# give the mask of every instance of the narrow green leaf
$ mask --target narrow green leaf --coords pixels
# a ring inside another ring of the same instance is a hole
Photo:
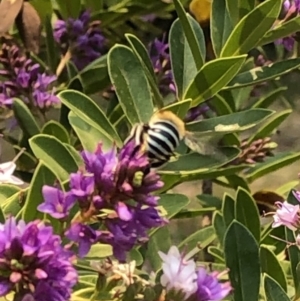
[[[30,3],[36,10],[41,18],[42,24],[44,24],[47,17],[49,17],[52,15],[53,11],[51,0],[31,0]]]
[[[266,274],[265,276],[264,274],[264,288],[266,296],[266,300],[269,301],[289,301],[291,300],[288,296],[284,291],[277,281]]]
[[[205,208],[209,207],[213,207],[217,209],[218,210],[220,210],[222,206],[222,200],[218,197],[208,194],[201,194],[196,196],[199,201],[200,204]]]
[[[223,246],[225,231],[226,233],[226,226],[224,221],[223,216],[220,211],[216,211],[214,214],[212,223],[221,246]]]
[[[38,125],[29,109],[21,99],[14,98],[13,105],[13,107],[14,115],[17,120],[19,125],[23,131],[29,138],[35,135],[40,133],[40,130]]]
[[[287,90],[287,87],[278,87],[280,88],[271,91],[267,94],[262,97],[261,97],[253,104],[252,108],[267,108],[277,100],[278,100],[283,91]]]
[[[191,98],[193,101],[191,106],[195,106],[213,96],[231,81],[240,69],[246,58],[246,55],[233,57],[216,59],[204,64],[197,74],[194,79],[187,88],[184,98]]]
[[[199,68],[201,68],[205,60],[206,53],[205,44],[205,40],[203,32],[198,22],[194,19],[188,15],[188,20],[192,27],[197,40],[201,55],[202,61],[198,63],[198,68],[195,63],[191,49],[187,40],[180,20],[176,19],[173,23],[170,30],[169,41],[170,49],[170,53],[172,68],[177,89],[178,97],[181,100],[188,87],[196,75]]]
[[[280,285],[284,291],[287,291],[287,281],[283,270],[276,256],[270,249],[265,246],[261,246],[260,249],[260,257],[262,272],[267,274],[274,278]]]
[[[234,220],[229,227],[225,235],[224,244],[224,249],[226,266],[229,268],[229,276],[233,290],[234,300],[243,301],[256,301],[258,300],[260,284],[260,265],[259,250],[257,242],[249,230],[242,224]]]
[[[226,0],[226,6],[229,12],[230,17],[232,21],[233,25],[235,25],[246,15],[255,7],[255,0],[239,0],[238,2],[234,2],[229,0]]]
[[[234,219],[235,217],[235,201],[229,194],[225,193],[223,199],[223,201],[222,212],[225,226],[228,227]]]
[[[68,179],[71,172],[77,172],[79,166],[77,164],[73,157],[68,150],[57,138],[43,134],[39,134],[29,140],[29,143],[31,147],[33,152],[38,159],[43,160],[44,164],[52,171],[55,173],[60,181],[64,181]]]
[[[63,144],[67,149],[74,159],[76,163],[79,167],[82,166],[84,166],[84,162],[83,159],[77,150],[71,145],[67,143],[63,143]]]
[[[248,71],[243,72],[237,75],[228,85],[225,89],[230,89],[239,88],[247,86],[252,86],[265,81],[276,78],[293,70],[299,68],[300,64],[300,58],[294,58],[296,59],[291,59],[278,62],[266,66],[260,67],[256,67]]]
[[[197,40],[197,36],[195,32],[194,31],[193,27],[183,6],[179,0],[174,0],[174,2],[175,8],[185,34],[188,43],[196,65],[197,69],[199,70],[203,64],[203,60],[201,52],[200,46]]]
[[[182,241],[178,246],[180,250],[184,249],[187,252],[199,246],[203,249],[203,248],[207,247],[210,243],[212,243],[216,236],[214,228],[212,226],[208,226],[195,232]]]
[[[45,23],[46,39],[45,39],[47,54],[47,62],[49,67],[51,71],[55,74],[57,66],[58,66],[59,58],[58,54],[59,54],[56,43],[55,42],[53,32],[51,21],[51,15],[46,17]]]
[[[240,222],[242,224],[247,227],[247,228],[252,234],[259,243],[260,239],[260,221],[258,209],[256,205],[255,201],[249,193],[244,189],[240,187],[237,191],[236,197],[235,208],[235,216],[236,220]]]
[[[266,158],[264,162],[258,164],[254,167],[249,168],[246,173],[246,177],[248,182],[251,183],[255,180],[269,173],[277,170],[283,167],[291,164],[296,161],[300,159],[300,152],[292,153],[294,152],[283,152],[270,157]]]
[[[123,110],[131,124],[133,125],[140,122],[148,122],[152,115],[154,110],[153,106],[151,93],[148,81],[140,61],[128,47],[120,45],[116,45],[111,48],[108,54],[109,75],[113,84],[114,84],[116,93]]]
[[[173,103],[164,107],[162,110],[170,111],[177,115],[179,118],[184,119],[190,107],[191,103],[191,99],[187,99],[179,102]]]
[[[269,30],[259,42],[258,45],[259,46],[265,45],[275,41],[275,40],[289,36],[298,31],[299,31],[300,21],[300,16],[297,16],[286,22],[281,22],[277,25]]]
[[[72,112],[70,112],[68,118],[69,116],[69,121],[73,129],[77,135],[84,149],[90,152],[94,152],[96,149],[99,143],[102,143],[103,149],[105,151],[111,149],[112,142],[109,138],[96,128],[92,126],[81,118]]]
[[[292,112],[294,110],[288,109],[275,114],[259,129],[248,139],[248,143],[250,143],[258,139],[262,139],[270,135]]]
[[[162,227],[156,231],[154,235],[153,234],[147,244],[147,251],[145,255],[145,257],[150,264],[152,268],[155,272],[159,270],[161,268],[162,262],[162,261],[158,254],[158,250],[164,253],[168,253],[169,249],[171,246],[170,232],[168,227]]]
[[[44,214],[37,210],[37,206],[43,202],[42,187],[45,185],[53,185],[56,178],[56,176],[47,166],[46,167],[41,159],[34,173],[29,191],[26,198],[24,208],[23,206],[22,218],[27,222],[32,221],[39,218],[43,220]]]
[[[42,129],[42,133],[45,134],[50,135],[55,137],[59,140],[64,143],[68,143],[70,138],[69,139],[69,135],[65,128],[59,123],[53,120],[50,120],[44,125]]]
[[[173,174],[175,173],[183,175],[187,175],[194,174],[202,172],[206,172],[213,168],[216,168],[223,165],[227,162],[230,162],[240,154],[240,149],[233,147],[225,147],[220,150],[220,155],[205,155],[197,153],[191,153],[184,155],[178,156],[178,160],[171,162],[171,161],[159,170],[159,174]]]
[[[298,246],[295,244],[296,245],[291,245],[287,250],[289,258],[290,263],[290,267],[293,279],[294,289],[295,287],[296,296],[300,297],[300,276],[297,272],[297,265],[299,264],[300,260],[300,254]],[[285,227],[285,239],[290,243],[296,243],[295,235],[294,232],[289,229]]]
[[[226,134],[226,133],[242,131],[250,128],[255,126],[259,123],[263,121],[270,116],[276,112],[266,109],[251,109],[235,113],[222,116],[216,117],[194,122],[188,123],[186,125],[186,130],[193,132],[214,132],[214,133],[218,132]]]
[[[104,135],[107,137],[107,140],[111,140],[111,146],[115,140],[117,146],[121,146],[122,144],[121,140],[117,132],[111,123],[110,123],[105,114],[96,104],[94,101],[85,95],[77,91],[73,90],[65,90],[58,95],[64,105],[66,106],[83,120],[87,123],[94,127]]]
[[[209,246],[208,249],[208,253],[215,257],[219,262],[224,264],[225,263],[224,258],[224,253],[218,248],[214,246]]]
[[[232,32],[223,48],[220,56],[225,57],[234,56],[247,53],[257,45],[262,38],[271,27],[278,16],[281,8],[281,0],[268,0],[260,4],[253,10],[248,14],[241,19]]]
[[[185,195],[179,194],[173,194],[167,193],[169,194],[164,194],[160,196],[159,205],[163,207],[167,217],[169,219],[173,217],[184,208],[188,205],[190,201],[189,200]]]
[[[77,19],[79,15],[79,13],[81,9],[81,1],[79,0],[55,0],[56,3],[59,9],[60,14],[62,15],[64,19],[71,17]]]
[[[226,1],[224,0],[214,0],[213,2],[212,0],[211,23],[211,27],[210,25],[211,30],[210,32],[211,36],[212,44],[216,57],[219,57],[222,49],[228,38],[232,30],[232,26],[228,11],[226,7]]]
[[[2,206],[8,198],[9,198],[15,194],[21,191],[21,190],[22,189],[17,186],[9,184],[1,184],[0,187],[0,205]]]
[[[215,211],[215,207],[206,207],[208,208],[192,209],[182,209],[180,212],[176,214],[174,218],[177,219],[181,219],[192,218],[200,216],[205,215],[208,213]]]
[[[138,38],[131,34],[125,34],[125,36],[129,43],[134,53],[137,57],[142,65],[146,74],[153,93],[153,100],[156,104],[157,102],[158,107],[163,107],[164,103],[157,84],[157,79],[147,50],[143,44]]]

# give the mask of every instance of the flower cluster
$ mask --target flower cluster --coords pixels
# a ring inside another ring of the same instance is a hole
[[[293,194],[294,196],[299,203],[299,204],[295,205],[291,204],[286,201],[282,202],[276,202],[275,205],[276,205],[278,209],[276,211],[273,216],[274,221],[272,225],[273,228],[283,225],[293,231],[298,230],[300,229],[300,192],[295,190],[294,189]]]
[[[300,13],[300,0],[285,0],[283,3],[282,9],[282,13],[284,16],[284,21],[287,21]],[[285,48],[287,51],[291,51],[294,47],[295,41],[297,34],[293,34],[295,35],[285,37],[277,40],[274,42],[277,44],[282,44]]]
[[[167,222],[159,213],[156,207],[159,198],[151,193],[164,186],[157,174],[150,167],[147,156],[139,151],[139,147],[135,147],[134,142],[130,141],[117,153],[114,147],[110,152],[104,153],[100,144],[94,154],[84,150],[81,154],[85,164],[85,171],[79,171],[70,175],[70,191],[66,192],[47,186],[43,187],[44,202],[38,208],[41,212],[45,212],[58,219],[67,220],[71,209],[77,203],[80,209],[80,216],[75,217],[66,233],[67,238],[78,244],[80,257],[86,255],[92,245],[98,242],[112,245],[114,256],[121,261],[125,261],[127,251],[131,250],[136,243],[141,243],[147,240],[147,232],[150,228],[161,226]]]
[[[197,268],[195,261],[189,258],[189,256],[182,256],[179,252],[178,247],[172,246],[167,255],[159,251],[159,255],[163,261],[162,267],[163,273],[161,280],[161,284],[166,288],[167,292],[173,296],[177,300],[185,300],[191,297],[192,300],[203,301],[218,301],[223,299],[231,292],[232,288],[229,282],[222,283],[218,280],[223,273],[213,272],[209,274],[204,267]]]
[[[56,77],[47,75],[46,73],[41,73],[39,64],[35,63],[25,55],[23,55],[20,49],[15,45],[2,44],[2,47],[0,57],[0,62],[2,66],[2,70],[0,70],[0,76],[6,79],[0,83],[0,106],[9,107],[12,105],[14,96],[20,98],[30,107],[37,107],[44,110],[60,102],[58,98],[54,94],[54,90],[52,87],[53,82],[56,81]]]
[[[64,54],[68,52],[71,54],[71,58],[76,67],[81,70],[90,63],[96,59],[100,57],[104,49],[104,45],[105,39],[102,34],[99,27],[101,21],[95,21],[91,22],[91,17],[89,11],[83,11],[80,15],[78,19],[69,18],[66,21],[62,20],[57,21],[54,27],[54,37],[56,41],[60,46],[62,51]]]
[[[70,298],[72,288],[77,283],[77,273],[71,263],[72,257],[72,253],[61,245],[61,241],[60,237],[54,234],[51,226],[45,226],[41,221],[34,221],[27,224],[22,220],[17,223],[14,218],[9,218],[5,223],[0,225],[0,297],[4,296],[13,291],[20,296],[28,295],[32,296],[35,301],[62,301]]]

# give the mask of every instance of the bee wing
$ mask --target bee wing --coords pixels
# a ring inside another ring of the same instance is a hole
[[[186,132],[186,134],[184,140],[185,144],[193,151],[204,155],[208,155],[214,157],[219,160],[222,160],[226,158],[226,157],[217,146],[215,141],[214,141],[216,137],[203,136],[201,133],[193,132]]]

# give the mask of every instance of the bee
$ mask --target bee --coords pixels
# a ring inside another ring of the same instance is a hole
[[[159,168],[169,161],[172,156],[176,157],[174,152],[183,139],[185,143],[190,149],[199,153],[203,153],[204,151],[203,143],[200,143],[197,137],[192,133],[186,131],[184,122],[176,115],[173,112],[165,110],[166,111],[157,111],[150,119],[148,123],[141,123],[134,125],[129,135],[125,141],[124,144],[132,140],[135,140],[135,145],[140,146],[140,150],[147,153],[151,167],[154,168]]]

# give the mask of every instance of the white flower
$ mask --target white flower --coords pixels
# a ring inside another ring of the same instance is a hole
[[[13,174],[16,168],[16,166],[15,162],[25,150],[26,149],[21,149],[21,150],[17,155],[12,161],[6,162],[0,164],[0,184],[6,184],[23,185],[24,183],[22,180],[14,176]]]
[[[161,278],[161,284],[165,287],[167,291],[173,289],[180,291],[185,293],[185,297],[188,298],[191,294],[195,293],[197,289],[197,285],[196,280],[197,280],[196,267],[196,263],[192,260],[188,260],[182,256],[176,246],[172,246],[167,255],[159,251],[158,253],[161,258],[163,262],[162,266],[163,274]]]

